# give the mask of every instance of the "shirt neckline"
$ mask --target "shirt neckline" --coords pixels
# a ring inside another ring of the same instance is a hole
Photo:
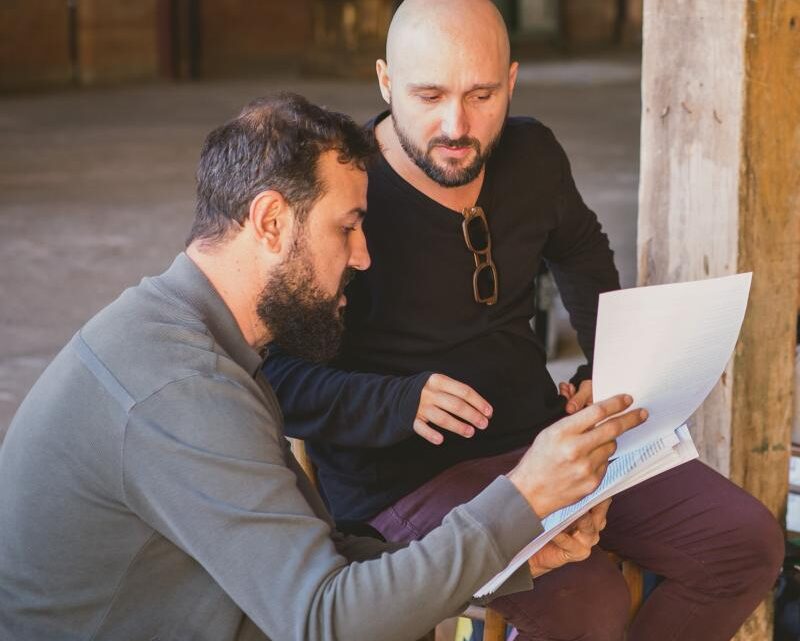
[[[246,341],[231,311],[206,276],[184,251],[176,256],[172,264],[155,282],[168,290],[170,296],[186,304],[203,323],[213,338],[234,361],[253,377],[258,371],[264,359]]]

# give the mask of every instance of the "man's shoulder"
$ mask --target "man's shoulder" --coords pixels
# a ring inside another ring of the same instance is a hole
[[[506,120],[500,146],[520,150],[552,151],[553,144],[557,144],[552,130],[540,121],[532,116],[509,116]]]
[[[170,298],[168,293],[159,289],[156,279],[144,279],[140,284],[124,291],[119,297],[90,320],[80,331],[80,339],[102,367],[107,370],[131,398],[131,402],[137,403],[173,382],[195,376],[216,377],[224,366],[225,357],[203,321],[182,301]]]

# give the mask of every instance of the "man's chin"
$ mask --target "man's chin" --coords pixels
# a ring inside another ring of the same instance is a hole
[[[471,183],[477,178],[480,173],[480,169],[476,172],[466,169],[453,170],[452,167],[445,168],[441,167],[437,167],[436,173],[429,173],[428,176],[441,186],[448,188],[462,187]]]
[[[478,177],[483,166],[483,162],[478,161],[474,149],[472,154],[462,159],[451,158],[439,160],[429,154],[427,158],[427,167],[421,167],[429,177],[443,187],[458,187],[466,185],[472,182]]]

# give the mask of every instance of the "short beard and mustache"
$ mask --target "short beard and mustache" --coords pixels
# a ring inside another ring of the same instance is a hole
[[[423,150],[414,143],[411,138],[402,128],[392,112],[392,123],[401,146],[410,159],[432,180],[443,187],[458,187],[466,185],[475,180],[479,175],[489,157],[498,144],[503,132],[510,105],[506,109],[506,116],[500,129],[483,152],[479,141],[475,138],[465,135],[457,139],[451,139],[444,136],[435,137],[428,142],[427,150]],[[435,163],[431,154],[435,146],[462,147],[470,147],[475,150],[475,159],[466,167],[458,169],[456,160],[448,161],[449,167],[443,167]]]
[[[355,274],[355,269],[347,268],[343,274],[340,289],[335,295],[329,296],[319,287],[311,258],[300,236],[285,261],[275,268],[258,298],[257,307],[258,316],[268,329],[274,343],[289,354],[313,362],[328,361],[335,357],[340,347],[344,329],[343,310],[340,306],[340,298],[345,287]]]

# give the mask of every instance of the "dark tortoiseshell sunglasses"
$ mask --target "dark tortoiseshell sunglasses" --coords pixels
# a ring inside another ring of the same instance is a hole
[[[490,233],[487,218],[481,206],[463,208],[462,213],[463,217],[462,228],[466,246],[473,254],[475,265],[473,276],[473,288],[475,302],[491,305],[496,304],[498,297],[498,278],[496,266],[492,258],[491,250],[492,246]]]

